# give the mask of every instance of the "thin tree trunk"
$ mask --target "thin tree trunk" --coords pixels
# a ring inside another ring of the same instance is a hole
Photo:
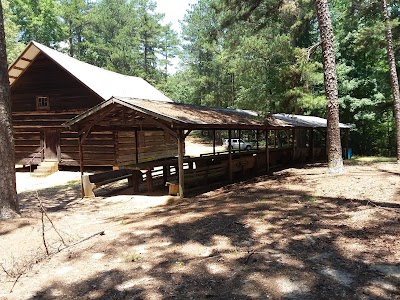
[[[19,212],[19,208],[16,191],[16,185],[15,168],[13,130],[11,120],[11,104],[9,82],[7,66],[7,58],[6,51],[2,4],[0,0],[0,138],[1,136],[0,143],[0,219],[6,219],[14,217]]]
[[[322,52],[323,56],[324,76],[325,93],[328,101],[326,114],[327,116],[327,144],[328,166],[328,173],[343,173],[344,171],[340,138],[339,117],[339,111],[338,94],[336,68],[334,46],[333,42],[334,38],[328,4],[327,0],[317,0],[315,1],[321,40]]]
[[[400,163],[400,98],[399,85],[395,59],[393,47],[393,41],[390,23],[389,22],[389,14],[387,8],[387,4],[386,0],[381,0],[381,4],[383,19],[386,27],[386,31],[387,53],[389,65],[390,75],[391,84],[394,103],[394,109],[396,132],[396,138],[397,142],[396,145],[397,163]]]

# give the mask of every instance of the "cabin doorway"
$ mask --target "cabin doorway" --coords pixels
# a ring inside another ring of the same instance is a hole
[[[59,161],[60,151],[60,134],[58,130],[54,129],[49,129],[44,131],[44,159],[48,161]]]

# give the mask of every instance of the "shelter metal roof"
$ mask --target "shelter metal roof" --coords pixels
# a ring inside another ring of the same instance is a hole
[[[60,66],[98,95],[105,100],[109,100],[112,96],[127,97],[134,97],[140,99],[145,99],[170,102],[173,100],[170,99],[142,78],[129,76],[106,70],[75,59],[67,55],[45,46],[39,43],[31,41],[22,53],[8,69],[10,81],[10,85],[13,85],[23,73],[31,64],[40,53],[43,53]]]
[[[274,114],[272,115],[273,119],[283,122],[283,124],[286,124],[292,127],[315,128],[326,128],[327,126],[327,121],[326,119],[314,116],[295,115],[289,114]],[[341,123],[339,123],[339,127],[343,129],[347,129],[352,128],[352,126],[347,124]]]

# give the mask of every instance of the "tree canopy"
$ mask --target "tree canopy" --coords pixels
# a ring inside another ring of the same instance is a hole
[[[288,113],[311,114],[326,118],[326,100],[324,94],[324,76],[317,17],[313,0],[283,1],[269,0],[200,0],[190,7],[182,23],[182,40],[170,25],[163,22],[163,15],[156,12],[156,3],[151,0],[6,0],[5,5],[5,25],[9,63],[17,55],[23,45],[32,39],[65,52],[81,60],[118,72],[142,77],[161,89],[176,101],[205,105],[257,110],[266,113]],[[379,1],[365,0],[335,0],[329,2],[334,34],[341,122],[356,124],[351,133],[353,152],[363,155],[395,155],[396,147],[394,110],[386,52],[385,27]],[[400,45],[400,6],[398,1],[388,0],[389,22],[392,30],[394,55],[399,69]],[[171,60],[177,56],[181,59],[181,66],[176,73],[169,75]]]
[[[179,88],[170,88],[170,97],[190,102],[210,105],[259,110],[269,113],[279,112],[309,114],[326,117],[321,47],[319,47],[319,35],[317,18],[313,0],[291,1],[255,0],[246,1],[232,0],[200,0],[188,12],[183,23],[184,52],[182,70],[169,79],[171,85],[176,84],[176,78],[185,78],[185,83]],[[395,132],[393,106],[385,44],[385,27],[382,18],[379,1],[362,1],[336,0],[329,2],[334,32],[341,122],[354,124],[355,128],[351,132],[351,143],[355,153],[365,155],[395,155]],[[395,58],[400,57],[400,4],[392,0],[387,2],[391,15],[390,22],[393,34]],[[185,87],[190,82],[190,89]],[[399,66],[397,58],[397,70]]]

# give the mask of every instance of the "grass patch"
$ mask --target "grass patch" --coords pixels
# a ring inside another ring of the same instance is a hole
[[[138,253],[134,250],[128,254],[124,257],[124,261],[127,262],[135,262],[139,260],[140,258],[140,254]]]
[[[80,179],[77,179],[68,181],[64,184],[62,185],[69,185],[67,186],[73,185],[77,185],[81,183],[81,180]]]
[[[353,156],[351,160],[346,160],[345,162],[349,164],[358,164],[356,163],[363,164],[373,163],[392,162],[396,162],[396,158],[394,157],[390,157],[372,156]]]
[[[316,203],[318,199],[316,196],[310,195],[305,195],[303,198],[304,200],[310,203]]]

